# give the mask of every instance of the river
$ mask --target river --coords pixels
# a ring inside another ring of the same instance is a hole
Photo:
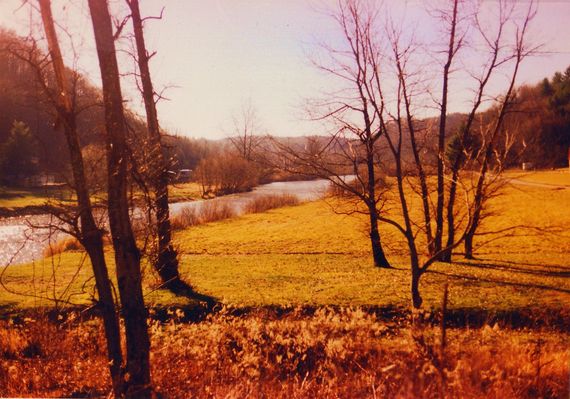
[[[46,226],[55,222],[54,218],[49,215],[31,215],[19,217],[0,218],[0,266],[15,265],[30,262],[42,258],[45,248],[51,243],[65,238],[65,233],[50,231],[50,229],[42,226]],[[259,196],[268,195],[290,194],[295,196],[301,201],[310,201],[322,198],[329,186],[329,182],[325,180],[313,180],[311,181],[277,182],[258,186],[250,192],[228,195],[204,201],[179,202],[170,204],[171,215],[177,215],[183,208],[201,206],[207,201],[223,202],[231,205],[237,214],[241,214],[246,204],[254,198]]]

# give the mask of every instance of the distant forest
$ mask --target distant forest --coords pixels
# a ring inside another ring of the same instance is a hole
[[[68,175],[68,163],[63,134],[59,131],[60,126],[51,106],[38,86],[36,70],[21,56],[31,44],[10,32],[1,30],[0,35],[0,129],[0,176],[3,184],[17,184],[27,177],[40,173],[54,175],[58,181],[65,180]],[[568,166],[568,149],[570,145],[570,66],[566,71],[557,73],[535,85],[518,87],[516,105],[511,109],[505,126],[515,141],[514,146],[522,151],[515,152],[523,155],[509,161],[512,167],[519,166],[521,162],[529,162],[539,168]],[[78,129],[81,143],[87,161],[96,166],[103,160],[104,124],[100,90],[94,86],[81,74],[71,71],[74,102],[80,112],[78,116]],[[172,169],[195,169],[202,160],[219,151],[220,144],[206,139],[194,139],[166,134],[165,141]],[[139,116],[129,111],[128,118],[133,143],[144,137],[145,123]],[[460,128],[464,115],[450,115],[447,138],[449,151],[453,150],[453,134]],[[479,115],[484,119],[486,113],[495,112],[492,108]],[[55,82],[48,82],[52,87]]]

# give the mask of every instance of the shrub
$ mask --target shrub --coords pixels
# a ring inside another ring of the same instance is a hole
[[[205,201],[198,206],[186,207],[182,209],[179,213],[171,218],[171,223],[172,229],[178,230],[193,226],[204,224],[211,222],[228,219],[236,216],[236,212],[230,204],[221,201],[217,201]]]
[[[71,251],[82,250],[83,248],[80,242],[74,237],[69,237],[59,240],[54,243],[50,243],[44,250],[43,253],[44,257],[54,256],[54,255],[62,253],[66,251]]]
[[[288,206],[293,206],[298,205],[300,201],[296,196],[289,194],[283,194],[279,195],[273,194],[256,197],[252,200],[246,204],[244,209],[245,213],[259,213],[264,212],[271,209]]]
[[[257,165],[251,161],[246,160],[235,154],[229,152],[225,152],[217,155],[202,159],[196,169],[195,178],[202,188],[202,196],[206,198],[212,195],[222,195],[250,191],[258,184],[259,178],[259,171]]]

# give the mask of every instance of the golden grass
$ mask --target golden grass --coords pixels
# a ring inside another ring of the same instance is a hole
[[[236,216],[236,212],[230,204],[214,201],[204,201],[200,207],[188,207],[182,208],[180,212],[171,218],[171,225],[173,230],[179,230],[195,226],[232,218]]]
[[[50,187],[28,188],[0,187],[0,208],[5,208],[16,209],[28,206],[41,206],[51,201],[73,202],[75,197],[73,192],[69,188]],[[201,198],[200,186],[196,183],[183,183],[169,186],[169,198],[171,202],[192,201]],[[93,195],[93,202],[98,202],[104,199]]]
[[[199,184],[194,182],[187,183],[177,183],[169,185],[169,199],[171,202],[175,202],[190,201],[194,200],[201,199],[201,188]]]
[[[76,238],[72,237],[68,237],[53,243],[51,243],[45,248],[43,253],[44,257],[51,257],[57,254],[61,254],[63,252],[67,251],[71,251],[84,250],[81,244]]]
[[[44,205],[48,202],[54,200],[68,202],[73,200],[73,194],[69,189],[56,187],[36,188],[16,188],[0,187],[0,208],[6,208],[15,209],[27,206],[40,206]]]
[[[382,226],[383,239],[390,259],[398,269],[392,270],[377,269],[372,266],[365,217],[334,214],[327,203],[320,201],[197,226],[175,233],[175,243],[181,255],[181,274],[197,290],[234,306],[294,305],[358,305],[408,308],[409,304],[409,264],[401,238],[393,229]],[[570,225],[570,214],[566,210],[570,197],[570,190],[556,190],[534,187],[509,187],[504,196],[494,199],[493,208],[497,215],[484,219],[482,232],[518,225],[539,227],[545,231],[520,228],[476,250],[477,260],[467,262],[457,253],[453,264],[437,264],[422,278],[421,289],[427,308],[438,309],[443,285],[449,280],[452,309],[483,310],[490,312],[550,310],[567,314],[570,291],[568,254],[570,250],[570,232],[563,228]],[[2,272],[0,295],[0,306],[5,311],[50,306],[55,299],[80,304],[90,303],[93,290],[90,266],[82,253],[63,253],[28,265],[12,266]],[[155,288],[157,281],[150,267],[145,265],[145,285],[146,299],[150,306],[190,305],[192,301]],[[492,234],[475,239],[476,246],[496,236]],[[7,292],[5,288],[33,296],[28,296]],[[108,256],[109,266],[113,268],[113,256]]]
[[[475,330],[448,328],[446,344],[442,353],[439,329],[426,326],[413,327],[399,321],[385,322],[358,308],[323,309],[309,315],[297,310],[282,316],[261,312],[239,317],[223,311],[195,324],[183,324],[174,317],[167,322],[151,321],[150,328],[152,337],[151,360],[154,389],[165,397],[174,398],[201,397],[224,398],[261,397],[282,398],[354,398],[397,397],[401,398],[438,397],[444,388],[446,397],[507,398],[564,397],[568,392],[569,350],[565,342],[569,336],[547,331],[516,331],[490,326]],[[30,318],[18,323],[0,322],[0,344],[4,351],[0,356],[0,396],[104,396],[110,392],[101,326],[97,321],[54,323]]]
[[[554,170],[521,171],[514,170],[508,171],[505,176],[507,177],[519,179],[523,181],[535,183],[558,185],[570,187],[570,168],[562,168]]]

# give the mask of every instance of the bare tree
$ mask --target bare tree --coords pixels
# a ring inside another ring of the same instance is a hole
[[[440,109],[438,139],[437,174],[437,194],[436,217],[436,227],[433,245],[429,241],[428,244],[432,254],[442,251],[442,243],[444,219],[445,185],[444,186],[445,177],[444,173],[445,147],[449,81],[453,61],[462,44],[462,37],[457,38],[458,28],[458,12],[459,0],[453,0],[451,13],[443,13],[443,22],[449,21],[449,42],[447,50],[447,57],[443,69],[441,82],[442,86],[441,100],[439,104]],[[426,216],[430,212],[425,212]]]
[[[459,151],[456,157],[450,160],[451,175],[447,205],[447,243],[440,260],[451,262],[451,244],[454,240],[456,226],[455,219],[455,205],[456,193],[462,169],[468,173],[478,169],[478,174],[473,189],[474,193],[471,220],[465,235],[465,257],[473,258],[473,240],[479,226],[485,204],[500,191],[504,184],[500,176],[505,167],[505,163],[512,155],[513,136],[504,129],[505,119],[515,104],[515,83],[521,63],[538,49],[527,44],[528,25],[534,16],[536,8],[534,2],[530,2],[524,18],[521,23],[516,23],[514,16],[514,5],[507,2],[498,2],[499,11],[498,20],[494,36],[481,24],[479,14],[475,15],[475,25],[478,33],[487,48],[488,60],[480,75],[473,75],[476,81],[475,98],[470,111],[458,134]],[[509,62],[514,62],[514,66],[508,75],[509,83],[505,93],[496,99],[497,105],[487,112],[484,118],[479,109],[487,92],[490,79],[498,73],[500,68]],[[506,39],[509,21],[514,23],[514,44]],[[477,140],[481,144],[476,148],[470,148]],[[480,113],[479,123],[476,117]],[[492,173],[488,173],[491,167]]]
[[[485,128],[485,142],[483,146],[481,164],[475,190],[474,205],[474,209],[470,224],[466,232],[465,241],[465,257],[469,259],[473,258],[473,240],[478,227],[485,202],[488,197],[488,172],[492,166],[493,156],[494,154],[499,167],[495,169],[496,173],[492,178],[496,179],[499,174],[503,169],[502,162],[507,156],[509,145],[504,146],[507,152],[498,153],[499,148],[498,141],[500,140],[506,115],[508,114],[514,103],[515,89],[515,84],[519,69],[523,60],[529,55],[533,53],[535,49],[527,46],[525,38],[528,31],[528,25],[535,12],[531,1],[526,18],[521,25],[516,25],[516,40],[514,52],[514,66],[507,91],[499,101],[496,113],[490,122]]]
[[[103,232],[96,223],[93,212],[77,128],[77,114],[74,92],[70,89],[68,71],[65,67],[62,56],[51,10],[51,0],[39,0],[39,6],[49,50],[49,55],[55,78],[56,90],[51,89],[46,83],[46,77],[40,61],[36,57],[27,58],[28,62],[36,72],[37,79],[46,96],[55,109],[57,117],[63,127],[69,153],[74,189],[77,196],[77,213],[79,220],[79,225],[73,221],[77,219],[71,215],[59,215],[60,219],[64,218],[70,221],[71,231],[85,248],[91,262],[98,294],[98,306],[103,318],[109,363],[113,390],[116,396],[121,396],[125,389],[125,382],[123,372],[123,361],[121,348],[119,323],[103,249]]]
[[[187,284],[183,283],[179,276],[177,253],[172,245],[172,239],[169,212],[168,181],[169,183],[168,166],[164,154],[155,100],[155,93],[152,82],[149,65],[150,56],[146,48],[143,30],[143,21],[141,17],[138,0],[126,0],[130,9],[137,52],[137,58],[140,76],[142,96],[144,100],[150,145],[149,158],[152,162],[150,166],[151,182],[154,193],[154,206],[156,210],[156,230],[158,247],[156,260],[154,266],[160,276],[163,283],[166,287],[176,292],[189,288]]]
[[[111,17],[108,8],[107,1],[88,0],[93,27],[102,80],[105,115],[108,175],[108,206],[109,222],[114,250],[118,285],[126,334],[126,371],[129,385],[125,396],[138,398],[151,397],[150,361],[149,357],[150,343],[147,327],[147,311],[144,303],[142,289],[142,277],[140,263],[140,254],[133,232],[129,216],[129,205],[127,195],[127,168],[130,156],[127,144],[127,133]]]
[[[383,203],[381,196],[383,180],[379,173],[378,165],[380,156],[376,147],[377,142],[384,133],[382,121],[377,118],[370,97],[379,95],[372,83],[378,75],[374,67],[380,55],[377,48],[373,47],[365,39],[372,36],[377,17],[375,10],[370,6],[366,7],[367,13],[361,13],[360,7],[365,8],[365,4],[359,1],[342,1],[333,17],[341,30],[345,48],[340,49],[322,45],[329,62],[315,61],[315,66],[324,73],[339,79],[345,86],[337,92],[331,93],[326,99],[311,102],[309,111],[313,119],[327,122],[332,125],[332,131],[328,140],[322,143],[312,142],[304,148],[290,146],[278,140],[273,140],[281,154],[281,168],[297,173],[310,174],[327,179],[342,191],[349,193],[356,200],[353,212],[365,213],[369,220],[369,234],[374,264],[378,267],[391,267],[383,248],[378,227]],[[354,178],[344,178],[351,174]]]
[[[254,161],[255,152],[259,149],[263,138],[260,134],[260,128],[256,110],[250,100],[242,105],[241,114],[233,116],[233,123],[234,127],[233,134],[229,139],[232,144],[241,157],[248,161]]]
[[[318,151],[301,151],[290,148],[286,149],[287,161],[294,160],[300,165],[309,166],[364,203],[372,220],[394,227],[404,237],[410,262],[412,303],[415,308],[421,307],[420,280],[434,262],[440,259],[443,253],[459,246],[476,226],[484,203],[484,188],[487,181],[485,174],[490,161],[501,159],[497,150],[508,151],[509,143],[497,144],[505,114],[511,102],[513,85],[521,62],[528,53],[524,39],[528,24],[534,15],[532,3],[522,19],[522,26],[517,25],[515,19],[502,14],[504,4],[500,2],[499,42],[508,21],[512,24],[508,28],[515,31],[513,47],[489,46],[498,50],[485,70],[493,72],[499,65],[512,65],[507,93],[498,100],[497,113],[488,114],[483,136],[484,149],[468,157],[481,165],[473,190],[462,186],[461,180],[456,179],[456,188],[463,187],[464,207],[465,211],[462,217],[452,221],[455,233],[445,247],[436,241],[436,236],[444,233],[444,223],[442,216],[446,174],[444,166],[445,156],[445,136],[448,116],[447,105],[448,82],[452,60],[463,44],[464,27],[460,28],[457,23],[470,20],[459,16],[459,0],[453,2],[451,10],[444,19],[448,24],[448,43],[446,61],[443,72],[439,78],[443,88],[443,99],[438,102],[439,118],[437,129],[432,129],[429,120],[420,120],[413,113],[430,93],[423,80],[428,80],[423,71],[414,70],[414,57],[419,47],[414,37],[404,37],[402,30],[392,23],[381,24],[376,16],[383,11],[359,0],[340,1],[335,18],[340,24],[343,36],[348,43],[348,51],[326,48],[334,62],[332,66],[318,65],[324,71],[351,83],[352,91],[340,91],[324,103],[326,111],[321,117],[334,122],[337,129],[328,141],[321,144]],[[437,143],[436,175],[432,180],[428,174],[431,162],[422,152],[431,140]],[[472,124],[480,104],[477,100],[466,123]],[[419,199],[423,205],[423,213],[412,212],[412,204]],[[341,171],[347,174],[349,164],[355,177],[353,181],[343,179]],[[429,201],[430,193],[436,193],[438,199],[434,207]],[[356,115],[360,115],[363,121],[362,125],[355,125]],[[431,227],[431,218],[435,216],[435,235]],[[464,125],[462,133],[472,130]],[[377,179],[381,172],[385,179]],[[410,159],[412,164],[411,168],[406,165]]]
[[[493,181],[489,181],[485,175],[490,163],[492,154],[496,155],[495,159],[499,164],[508,154],[512,142],[508,139],[503,142],[502,153],[495,151],[506,113],[512,103],[513,90],[520,64],[530,51],[526,46],[525,37],[528,26],[534,15],[534,5],[531,3],[522,19],[522,25],[518,25],[516,20],[509,12],[505,13],[505,2],[499,2],[498,32],[494,41],[486,40],[491,50],[491,60],[484,72],[483,78],[477,80],[478,84],[475,103],[465,123],[461,129],[461,152],[467,151],[466,142],[478,109],[486,82],[498,66],[513,61],[506,94],[498,100],[497,113],[490,113],[485,126],[481,126],[483,146],[477,153],[483,155],[468,155],[472,159],[476,159],[481,165],[474,192],[468,189],[464,190],[466,213],[466,220],[462,225],[464,229],[461,235],[448,235],[448,240],[445,247],[437,249],[421,262],[416,259],[418,253],[415,235],[412,228],[413,222],[409,208],[409,195],[406,191],[400,172],[396,175],[404,225],[397,222],[393,219],[387,221],[397,227],[406,237],[410,251],[412,267],[412,299],[414,307],[419,307],[422,301],[419,292],[419,280],[432,264],[465,240],[466,245],[477,226],[485,201],[489,199],[497,192]],[[413,130],[413,120],[409,115],[405,90],[408,72],[398,67],[399,90],[397,103],[399,109],[403,99],[406,111],[406,127],[402,124],[399,110],[394,120],[398,126],[397,145],[390,131],[387,132],[386,137],[397,164],[401,163],[402,155],[400,141],[404,130]],[[393,35],[391,41],[396,65],[402,65],[410,54],[405,51],[399,51],[399,35]],[[511,48],[502,49],[501,39],[507,22],[511,23],[515,32]],[[448,230],[454,231],[462,224],[448,215]],[[459,154],[453,161],[456,168],[467,164],[460,161],[463,154]],[[438,136],[438,162],[443,159],[439,146],[440,130]],[[454,179],[455,190],[460,183],[456,175],[451,175]],[[438,165],[437,193],[439,198],[439,169]],[[457,24],[457,17],[451,18],[451,24]],[[456,12],[457,2],[454,2],[454,16]],[[442,113],[439,118],[447,117]],[[450,51],[453,46],[450,41]],[[447,79],[445,72],[443,78]]]
[[[511,54],[504,55],[505,27],[509,17],[508,13],[501,13],[495,35],[485,32],[485,29],[480,25],[478,16],[475,15],[475,25],[479,34],[480,34],[487,46],[488,59],[480,75],[472,75],[477,84],[474,99],[466,120],[462,125],[457,136],[457,154],[449,160],[451,162],[449,166],[451,174],[448,195],[446,214],[447,226],[447,243],[440,260],[447,262],[451,261],[452,252],[450,248],[455,239],[455,205],[460,173],[466,166],[466,158],[470,157],[470,148],[469,144],[478,133],[475,133],[476,117],[483,103],[490,79],[498,71],[499,67],[509,61],[512,56]]]

